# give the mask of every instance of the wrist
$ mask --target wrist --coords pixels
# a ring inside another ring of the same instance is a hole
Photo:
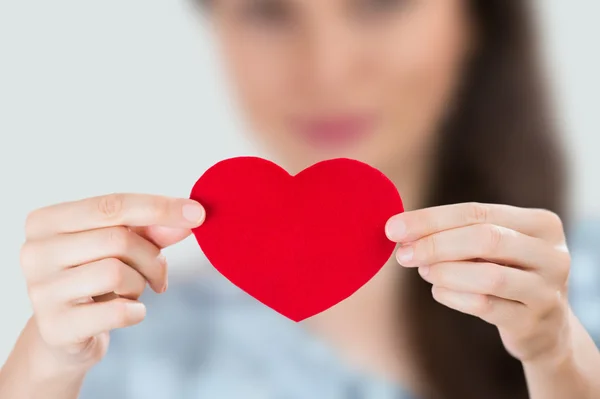
[[[534,372],[539,374],[542,373],[548,375],[558,375],[563,374],[575,369],[576,364],[574,360],[574,351],[568,347],[557,349],[540,356],[534,359],[522,362],[524,368],[526,372]]]
[[[50,398],[73,399],[77,398],[87,370],[83,367],[77,367],[61,361],[45,344],[39,335],[35,321],[32,317],[22,332],[12,352],[0,371],[0,397],[19,399],[43,399]]]
[[[46,392],[54,392],[53,387],[58,387],[62,390],[78,389],[81,385],[85,376],[91,367],[90,365],[80,363],[71,361],[64,356],[61,352],[49,347],[43,340],[40,335],[34,318],[32,317],[28,323],[24,333],[21,351],[22,356],[26,358],[27,369],[29,370],[25,377],[29,385],[37,391]]]
[[[541,336],[536,339],[538,346],[536,356],[522,361],[525,368],[533,368],[548,371],[558,371],[563,370],[575,365],[576,343],[577,338],[576,327],[576,320],[570,308],[566,307],[561,313],[562,322],[558,323],[552,328],[547,330],[545,335]]]
[[[542,355],[528,361],[522,361],[529,388],[531,398],[535,399],[539,398],[548,399],[564,399],[579,398],[584,399],[600,397],[600,387],[597,382],[597,372],[600,368],[600,359],[595,345],[585,330],[574,316],[570,313],[568,326],[561,334],[560,345],[554,345]]]
[[[572,334],[570,327],[566,327],[562,332],[558,333],[559,337],[553,339],[554,343],[553,345],[549,345],[536,357],[522,361],[524,368],[542,371],[548,373],[559,372],[570,369],[571,367],[575,365],[575,350],[574,350]]]

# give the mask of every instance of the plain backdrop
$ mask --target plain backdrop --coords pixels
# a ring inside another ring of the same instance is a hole
[[[4,361],[31,311],[19,265],[19,250],[23,240],[23,223],[29,211],[48,204],[113,192],[143,192],[186,197],[192,185],[206,168],[221,159],[236,155],[257,154],[247,141],[228,95],[206,24],[193,14],[185,1],[111,0],[97,1],[53,0],[0,0],[0,250],[5,256],[0,263],[0,365]],[[600,217],[600,109],[600,53],[598,49],[600,2],[587,0],[540,0],[540,11],[545,25],[547,50],[561,113],[557,117],[566,132],[573,163],[573,202],[578,218]],[[203,262],[193,237],[166,252],[173,270],[186,265],[191,268]]]

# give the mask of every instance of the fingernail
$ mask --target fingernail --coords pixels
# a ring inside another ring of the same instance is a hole
[[[144,318],[146,314],[146,308],[144,304],[140,302],[128,302],[126,306],[128,315],[129,316],[129,320],[139,320]]]
[[[159,292],[159,293],[163,293],[166,291],[167,287],[167,277],[168,279],[167,272],[167,261],[165,256],[161,253],[157,258],[158,261],[163,268],[164,270],[164,279],[165,281]]]
[[[393,241],[398,242],[405,238],[407,231],[406,225],[403,221],[398,218],[391,218],[386,225],[386,234],[389,239]]]
[[[423,266],[418,269],[419,274],[423,277],[425,277],[429,274],[430,268],[429,266]]]
[[[183,206],[182,212],[185,219],[192,223],[196,224],[200,224],[203,220],[205,215],[205,211],[203,207],[197,202],[192,202],[194,203],[189,203]]]
[[[397,259],[401,265],[408,265],[413,259],[414,255],[414,251],[412,247],[402,247],[398,250],[397,255]]]

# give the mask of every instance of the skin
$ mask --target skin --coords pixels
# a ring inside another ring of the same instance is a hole
[[[399,382],[418,394],[427,383],[412,367],[412,355],[403,331],[392,323],[403,310],[395,294],[406,270],[416,267],[423,278],[432,284],[432,296],[439,302],[458,311],[471,314],[497,326],[507,351],[522,361],[532,399],[600,398],[598,350],[571,310],[566,296],[570,259],[560,218],[548,211],[491,204],[461,204],[419,210],[433,161],[438,128],[460,83],[462,67],[477,41],[462,0],[333,0],[321,3],[310,0],[281,0],[274,3],[220,0],[212,8],[212,21],[231,80],[249,128],[278,162],[294,173],[319,160],[340,156],[358,159],[380,168],[397,184],[409,211],[391,218],[386,227],[387,237],[400,245],[398,252],[378,275],[348,300],[306,322],[307,326],[336,346],[348,361]],[[138,194],[115,194],[45,207],[31,213],[26,222],[26,241],[21,250],[21,262],[34,312],[0,374],[0,396],[25,399],[54,397],[76,399],[85,374],[107,353],[110,331],[142,322],[146,308],[137,300],[147,284],[159,294],[167,289],[167,265],[159,251],[187,237],[206,218],[202,206],[194,201]],[[349,114],[367,116],[369,127],[361,138],[332,146],[316,146],[308,142],[299,127],[303,121]]]
[[[227,0],[214,2],[213,23],[220,46],[237,98],[255,138],[266,147],[277,161],[294,173],[322,159],[346,156],[361,160],[382,170],[400,184],[423,168],[421,158],[427,158],[435,141],[437,124],[446,112],[467,55],[472,46],[470,23],[460,0],[451,0],[446,2],[405,0],[339,0],[316,3],[309,0],[290,0],[258,3],[279,5],[269,13],[259,6],[249,7],[254,2]],[[373,119],[372,126],[365,138],[334,147],[320,147],[311,145],[298,134],[297,123],[308,119],[334,117],[351,113]],[[404,169],[410,170],[405,174],[398,172]]]

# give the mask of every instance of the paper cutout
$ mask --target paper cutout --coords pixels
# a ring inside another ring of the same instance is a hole
[[[265,305],[294,321],[298,322],[324,311],[350,296],[372,278],[392,255],[396,245],[385,236],[384,226],[390,217],[403,211],[402,201],[393,183],[377,169],[355,160],[337,159],[320,162],[293,176],[272,162],[257,157],[241,157],[221,161],[206,171],[194,186],[190,197],[203,205],[207,212],[206,222],[193,231],[202,250],[213,266],[231,282]]]

